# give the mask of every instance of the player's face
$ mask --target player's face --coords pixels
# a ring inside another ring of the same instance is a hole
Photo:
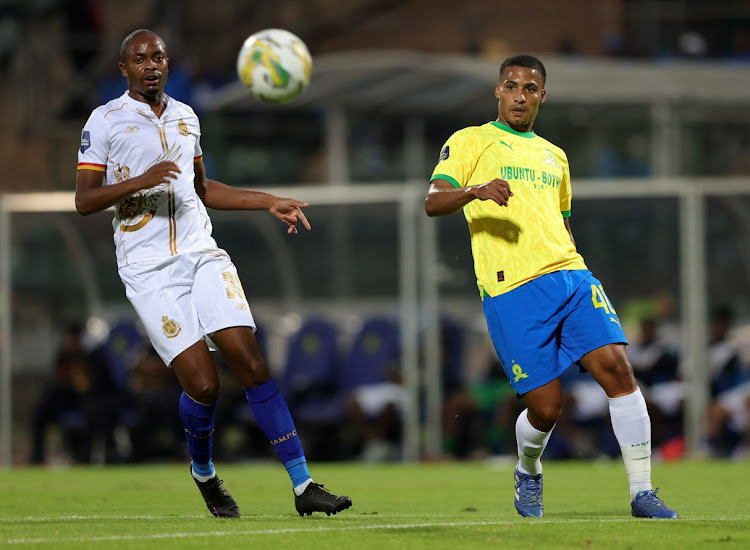
[[[126,54],[124,63],[119,64],[122,74],[128,79],[128,89],[136,94],[147,97],[156,97],[161,94],[167,81],[168,73],[168,59],[165,45],[159,37],[148,32],[134,37]]]
[[[544,81],[541,74],[538,70],[519,66],[508,66],[504,71],[496,87],[495,95],[499,99],[498,112],[498,121],[505,124],[518,131],[530,131],[532,127],[540,106],[546,100],[546,92],[544,88]]]

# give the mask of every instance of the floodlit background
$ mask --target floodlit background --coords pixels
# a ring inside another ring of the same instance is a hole
[[[527,4],[473,0],[280,0],[275,2],[135,0],[0,0],[0,353],[0,462],[5,464],[184,460],[187,456],[177,412],[178,385],[144,339],[116,272],[109,212],[83,218],[74,211],[75,168],[81,128],[93,108],[121,94],[127,86],[117,67],[120,42],[130,31],[146,26],[164,37],[170,55],[169,95],[193,105],[201,118],[204,158],[210,178],[306,200],[313,231],[290,237],[276,220],[263,212],[212,213],[217,242],[232,255],[259,326],[258,337],[289,403],[310,459],[376,461],[482,457],[515,453],[513,426],[520,404],[508,387],[489,342],[474,279],[467,228],[462,215],[428,220],[421,205],[442,144],[455,130],[496,119],[495,86],[499,64],[511,53],[536,53],[546,65],[548,99],[533,130],[567,151],[574,181],[573,231],[586,263],[603,283],[631,338],[631,357],[650,404],[657,456],[674,460],[693,452],[745,456],[750,432],[740,418],[722,416],[721,395],[747,381],[750,349],[750,2],[743,0],[559,0]],[[268,27],[287,28],[305,41],[314,58],[312,84],[300,98],[284,106],[266,106],[252,99],[235,79],[235,56],[247,35]],[[570,368],[565,414],[550,443],[549,458],[617,456],[603,392]],[[254,423],[241,388],[217,356],[223,382],[217,421],[216,460],[266,459],[273,453]]]

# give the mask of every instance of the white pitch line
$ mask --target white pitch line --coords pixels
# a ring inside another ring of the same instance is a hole
[[[193,515],[165,516],[143,515],[125,515],[121,516],[113,515],[71,515],[67,516],[30,516],[18,518],[0,518],[0,524],[5,523],[40,522],[62,521],[75,520],[155,520],[186,519],[209,518],[211,516],[201,515]],[[276,516],[267,516],[271,518]]]
[[[217,521],[208,514],[180,515],[75,515],[62,516],[29,516],[16,518],[0,517],[0,523],[46,522],[76,520],[170,520],[203,519],[210,521]],[[548,518],[537,520],[523,520],[524,522],[537,521],[544,523],[593,522],[611,522],[630,521],[636,519],[631,517],[611,518],[604,518],[591,517],[587,518]],[[717,521],[750,520],[750,515],[735,515],[731,516],[715,515],[692,515],[684,519],[691,521]],[[377,514],[360,514],[356,517],[387,518],[424,518],[425,514]],[[281,519],[293,517],[289,514],[245,514],[242,519],[260,520],[265,519]],[[430,518],[437,518],[454,517],[456,514],[430,514]],[[518,516],[507,521],[521,520]],[[349,513],[347,519],[353,515]],[[477,516],[487,515],[481,513]],[[345,517],[341,517],[342,522]]]
[[[252,530],[197,532],[163,533],[144,535],[120,535],[85,537],[51,538],[26,538],[5,540],[5,544],[32,544],[55,543],[84,542],[110,542],[115,541],[173,539],[201,537],[220,537],[309,533],[376,530],[380,529],[389,530],[450,527],[464,527],[518,524],[564,524],[587,523],[623,523],[649,521],[635,518],[573,519],[555,519],[523,520],[519,518],[512,521],[445,522],[436,522],[401,524],[390,524],[354,526]],[[721,517],[717,516],[707,516],[675,520],[680,523],[700,521],[745,521],[750,520],[750,516]],[[658,519],[653,521],[658,524]]]

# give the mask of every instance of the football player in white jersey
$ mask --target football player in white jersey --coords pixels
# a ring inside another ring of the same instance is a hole
[[[351,506],[350,497],[333,495],[310,477],[302,447],[287,406],[260,353],[254,335],[255,324],[235,268],[226,252],[216,246],[205,207],[223,210],[267,210],[288,225],[288,233],[297,233],[299,224],[311,229],[302,209],[308,204],[259,192],[237,189],[207,178],[202,158],[199,121],[192,108],[163,93],[168,74],[168,54],[163,39],[147,29],[138,29],[126,37],[121,45],[119,68],[127,80],[127,93],[94,110],[83,128],[77,174],[75,202],[79,214],[87,215],[115,206],[114,237],[119,272],[129,298],[145,326],[151,341],[164,362],[172,367],[183,388],[179,408],[192,460],[191,473],[211,513],[218,517],[240,517],[239,507],[217,476],[211,458],[213,429],[219,380],[205,337],[210,336],[245,389],[254,417],[287,470],[292,482],[297,512],[302,515],[318,511],[334,514]]]

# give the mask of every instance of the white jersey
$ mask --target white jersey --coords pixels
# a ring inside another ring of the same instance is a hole
[[[138,192],[117,204],[113,224],[118,266],[130,265],[145,260],[164,258],[191,251],[218,248],[211,235],[212,227],[204,205],[194,189],[194,163],[203,159],[200,144],[200,127],[198,117],[189,106],[165,95],[166,107],[160,118],[155,115],[148,104],[133,99],[127,93],[94,110],[83,128],[77,168],[105,172],[105,185],[116,185],[132,177],[141,176],[150,166],[163,161],[174,161],[182,172],[171,182]]]

